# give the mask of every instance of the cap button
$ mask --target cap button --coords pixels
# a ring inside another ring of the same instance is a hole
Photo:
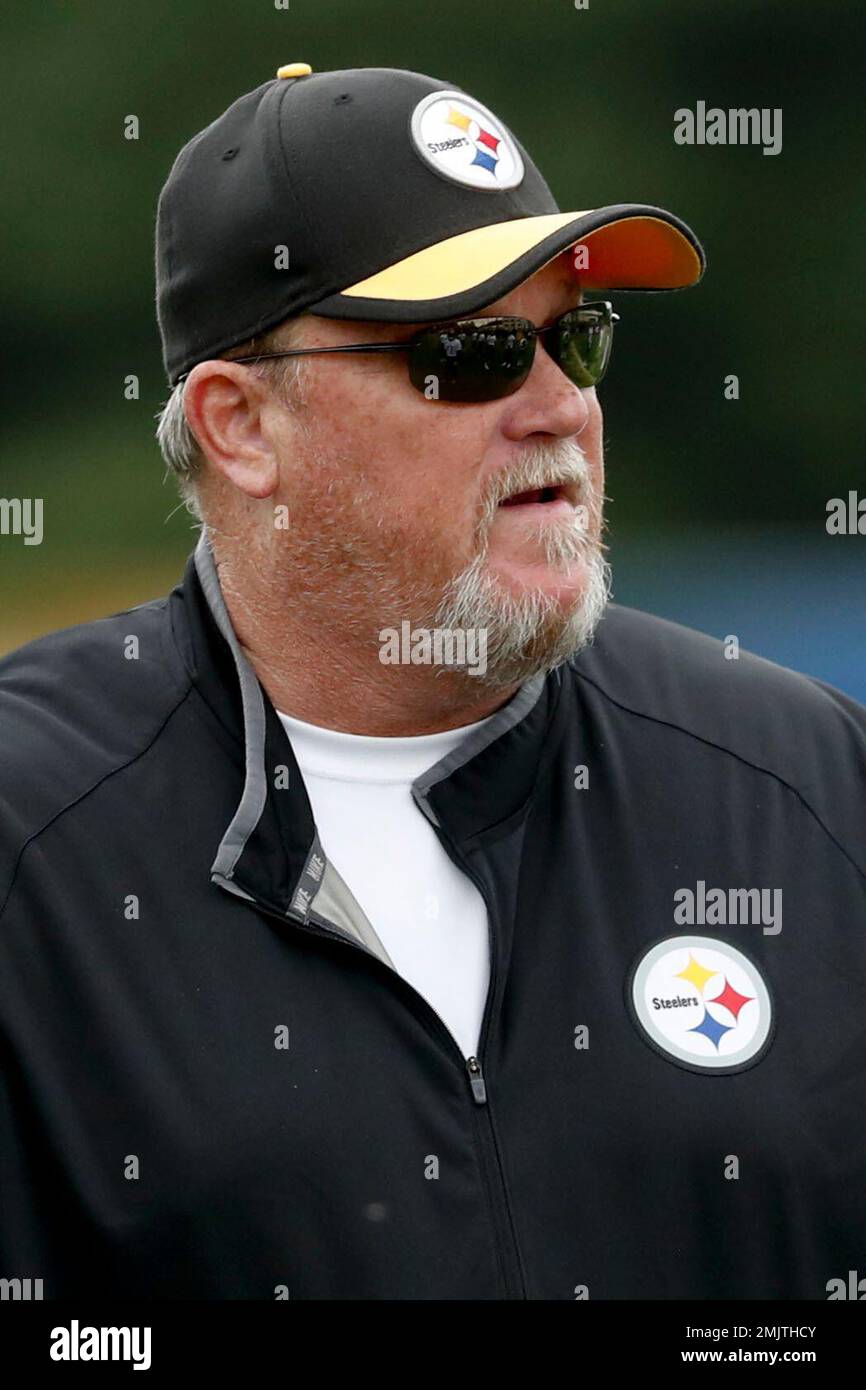
[[[289,63],[278,68],[275,77],[288,79],[306,76],[311,74],[313,70],[309,64],[302,62]]]

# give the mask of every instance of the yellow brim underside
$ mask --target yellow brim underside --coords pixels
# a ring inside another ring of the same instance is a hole
[[[423,301],[451,297],[486,282],[565,225],[596,210],[587,210],[530,217],[476,228],[432,245],[341,291],[341,296],[400,301]],[[689,241],[669,222],[643,214],[622,218],[576,238],[574,243],[588,247],[587,269],[575,271],[582,283],[597,288],[678,288],[692,284],[700,277],[700,259]],[[550,259],[563,252],[560,247]]]

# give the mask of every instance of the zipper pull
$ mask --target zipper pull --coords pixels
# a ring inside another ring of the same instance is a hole
[[[481,1064],[475,1056],[467,1058],[467,1066],[474,1099],[477,1104],[485,1104],[487,1100],[486,1088]]]

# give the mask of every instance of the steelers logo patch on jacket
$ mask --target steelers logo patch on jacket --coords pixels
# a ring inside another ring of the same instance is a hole
[[[632,970],[627,985],[627,1002],[640,1033],[660,1054],[689,1069],[728,1072],[742,1070],[758,1062],[772,1042],[773,1010],[768,987],[757,965],[736,947],[720,939],[699,935],[679,935],[665,938],[643,953]]]

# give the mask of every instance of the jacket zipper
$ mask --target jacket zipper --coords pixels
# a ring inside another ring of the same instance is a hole
[[[490,981],[478,1046],[479,1058],[466,1060],[476,1100],[483,1110],[477,1110],[479,1142],[489,1157],[491,1203],[495,1226],[498,1221],[503,1255],[503,1280],[508,1297],[527,1299],[526,1277],[517,1237],[498,1136],[488,1099],[485,1079],[481,1065],[481,1058],[485,1052],[498,978],[498,954],[495,934],[492,927],[493,915],[482,880],[458,850],[452,838],[441,824],[434,824],[424,800],[420,798],[415,801],[440,836],[451,859],[474,883],[487,909],[491,966]],[[477,1064],[477,1073],[472,1066],[473,1059]]]
[[[288,920],[300,929],[317,936],[326,936],[365,954],[398,979],[409,989],[423,1010],[432,1018],[451,1051],[457,1053],[467,1078],[474,1106],[475,1132],[482,1154],[482,1172],[491,1210],[501,1280],[507,1296],[523,1299],[527,1297],[522,1265],[517,1245],[496,1133],[493,1126],[481,1056],[465,1057],[453,1034],[439,1014],[414,986],[367,947],[351,938],[311,910],[306,920],[292,908],[283,914],[255,899],[247,898],[261,911],[283,924]],[[488,1029],[495,984],[495,947],[491,944],[491,977],[479,1041],[478,1053],[482,1052]],[[466,870],[486,900],[480,881],[466,866]]]

